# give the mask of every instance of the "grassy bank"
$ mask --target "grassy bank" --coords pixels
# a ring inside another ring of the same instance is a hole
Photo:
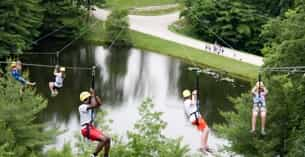
[[[121,7],[126,8],[141,7],[157,5],[172,4],[177,3],[178,0],[106,0],[106,4],[107,6],[112,8],[113,7]]]
[[[199,65],[203,67],[209,67],[214,68],[218,70],[227,72],[231,75],[239,77],[246,79],[255,79],[258,73],[259,67],[249,64],[221,56],[209,53],[196,49],[169,41],[165,40],[149,35],[134,31],[130,32],[134,47],[155,52],[179,58],[185,61],[190,64],[194,64]],[[99,24],[89,33],[85,36],[85,40],[89,42],[96,43],[104,43],[103,34],[104,31],[103,26],[103,22],[99,22]]]
[[[138,48],[156,52],[167,55],[179,58],[185,60],[186,62],[206,67],[206,66],[227,72],[235,76],[244,78],[255,79],[258,73],[259,67],[249,64],[221,56],[209,53],[196,49],[169,41],[165,40],[138,32],[134,31],[131,31],[131,34],[134,46]]]
[[[135,10],[131,9],[129,12],[129,14],[136,15],[150,16],[154,16],[167,14],[172,13],[177,11],[182,10],[183,7],[181,5],[177,5],[179,6],[164,9],[150,10]]]

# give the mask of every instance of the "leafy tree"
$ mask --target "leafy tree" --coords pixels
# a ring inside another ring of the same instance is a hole
[[[32,44],[32,40],[39,35],[39,29],[42,23],[43,13],[43,9],[40,4],[41,0],[1,0],[0,3],[0,56],[14,52],[20,52],[24,49],[30,48]]]
[[[82,8],[78,5],[74,3],[69,0],[56,1],[50,0],[43,0],[43,5],[46,9],[44,13],[45,17],[43,21],[43,26],[41,30],[47,33],[64,26],[64,31],[59,31],[61,32],[56,34],[56,37],[71,38],[72,38],[79,34],[84,26],[86,26],[87,22],[87,11]],[[80,5],[86,5],[84,4],[80,3],[82,4]]]
[[[8,75],[5,75],[5,77],[0,78],[0,97],[1,95],[0,104],[0,127],[1,131],[0,142],[0,156],[6,157],[19,156],[26,157],[30,157],[41,156],[42,149],[46,144],[50,143],[55,134],[53,130],[46,131],[45,125],[38,123],[37,117],[42,110],[46,107],[47,103],[45,99],[35,93],[34,89],[26,89],[22,95],[19,94],[20,85]]]
[[[191,29],[198,37],[211,42],[217,42],[227,46],[227,44],[231,45],[235,48],[243,50],[249,52],[260,54],[259,50],[263,47],[263,41],[259,36],[261,32],[261,27],[266,21],[265,17],[260,16],[256,16],[260,14],[253,6],[241,2],[237,0],[232,1],[230,0],[220,0],[216,1],[212,0],[185,0],[185,4],[186,8],[181,14],[187,21],[188,25]]]
[[[118,46],[130,46],[131,44],[131,39],[129,33],[129,27],[128,14],[128,10],[124,9],[116,9],[112,11],[112,12],[108,17],[106,21],[106,41],[108,44],[112,44]]]
[[[300,157],[304,156],[305,152],[304,146],[305,142],[304,134],[305,122],[304,114],[305,112],[305,80],[303,74],[291,73],[293,74],[272,73],[266,72],[264,81],[270,91],[267,100],[268,115],[267,118],[267,137],[252,136],[248,130],[250,130],[251,104],[252,104],[250,94],[246,94],[239,98],[233,100],[237,112],[222,113],[227,120],[227,124],[220,125],[216,128],[222,135],[231,141],[231,150],[246,156],[275,156],[279,155],[283,156]],[[296,66],[304,65],[305,55],[305,29],[300,28],[305,25],[305,8],[303,4],[297,8],[286,12],[283,19],[278,18],[270,21],[264,26],[263,37],[269,40],[262,52],[266,55],[264,67]]]
[[[188,155],[189,149],[181,144],[181,139],[173,139],[166,137],[162,134],[162,130],[166,127],[166,123],[161,119],[162,113],[160,112],[153,111],[153,106],[151,99],[146,99],[139,108],[140,117],[138,121],[134,124],[134,131],[128,131],[127,135],[128,139],[123,141],[118,136],[112,135],[112,141],[111,156],[114,157],[186,157],[190,156],[194,157],[194,155]],[[85,143],[80,137],[78,147],[79,152],[76,156],[83,157],[89,156],[90,152],[93,148],[91,144]],[[47,157],[71,157],[71,150],[69,147],[65,146],[63,150],[58,152],[54,150],[48,152]],[[101,112],[98,117],[98,121],[103,121],[102,126],[98,125],[109,134],[109,125],[106,124],[112,121],[105,119],[105,112]]]

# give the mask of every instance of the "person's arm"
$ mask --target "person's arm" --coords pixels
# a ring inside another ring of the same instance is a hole
[[[59,75],[59,67],[60,66],[56,65],[53,73],[55,76]]]
[[[251,92],[254,96],[256,92],[256,86],[252,88]]]
[[[90,99],[90,103],[88,109],[91,109],[99,107],[102,103],[100,98],[97,96],[96,97],[95,90],[91,89],[90,88],[91,95]]]
[[[192,93],[192,105],[196,105],[197,103],[197,98],[198,94],[197,96],[197,90],[193,90]]]
[[[264,88],[264,92],[266,96],[267,95],[269,91],[268,90],[265,86]]]

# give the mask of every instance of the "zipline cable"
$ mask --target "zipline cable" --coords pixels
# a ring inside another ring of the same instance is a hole
[[[22,65],[32,67],[48,68],[54,68],[57,66],[55,65],[51,65],[39,64],[23,63],[22,64]],[[92,69],[92,67],[85,67],[69,66],[64,67],[67,69],[74,70],[78,70],[91,71]],[[0,61],[0,64],[10,64],[14,62],[3,61]]]
[[[88,26],[88,27],[85,31],[80,33],[79,36],[78,36],[69,42],[67,44],[57,51],[59,54],[63,51],[69,47],[76,41],[79,39],[85,34],[89,31],[91,30],[89,29],[96,25],[99,21],[96,21],[95,23],[90,26]]]
[[[51,32],[43,36],[32,42],[32,44],[36,44],[40,41],[50,36],[64,28],[65,28],[65,26],[61,26],[63,27],[58,28]]]

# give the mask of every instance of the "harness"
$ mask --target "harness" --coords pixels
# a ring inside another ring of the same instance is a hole
[[[188,116],[192,117],[190,116],[195,115],[196,123],[195,121],[196,125],[199,125],[199,117],[197,116],[201,113],[198,111],[197,111],[190,113],[190,115]]]

